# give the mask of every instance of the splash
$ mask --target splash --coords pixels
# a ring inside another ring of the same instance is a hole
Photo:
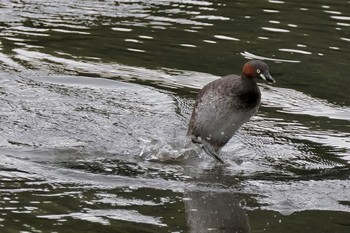
[[[201,152],[200,148],[193,144],[186,138],[178,138],[170,141],[159,139],[143,140],[143,145],[139,155],[142,159],[152,161],[159,161],[163,162],[180,161],[186,160],[192,157],[198,156]]]

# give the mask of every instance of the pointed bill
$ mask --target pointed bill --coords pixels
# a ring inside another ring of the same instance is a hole
[[[275,82],[275,81],[269,73],[264,74],[262,73],[261,72],[260,76],[262,79],[268,82],[276,83]]]

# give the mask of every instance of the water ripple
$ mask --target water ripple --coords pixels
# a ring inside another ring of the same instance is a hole
[[[308,55],[312,54],[311,52],[303,50],[294,49],[280,48],[281,49],[277,49],[280,51],[294,53],[296,53]]]
[[[268,27],[262,27],[262,29],[267,31],[274,32],[281,32],[283,33],[290,32],[290,30],[280,28]]]
[[[253,59],[266,60],[278,62],[284,62],[295,63],[299,63],[302,61],[295,60],[291,60],[275,58],[271,58],[263,56],[257,55],[254,54],[246,51],[244,52],[239,53],[246,58],[249,59]]]
[[[62,232],[111,231],[188,232],[185,218],[195,226],[201,215],[209,223],[210,210],[216,211],[217,220],[228,219],[217,215],[236,212],[248,230],[250,221],[252,231],[268,231],[276,220],[281,233],[297,227],[316,231],[347,232],[349,209],[348,201],[350,152],[349,110],[347,69],[349,13],[347,0],[336,2],[287,2],[283,0],[254,1],[156,0],[86,0],[82,1],[60,0],[3,0],[0,4],[0,62],[0,161],[0,231],[27,232]],[[268,61],[273,75],[278,82],[274,85],[259,84],[262,94],[262,105],[256,116],[246,123],[221,152],[226,166],[217,166],[201,149],[190,144],[185,136],[188,122],[194,102],[194,95],[206,84],[226,74],[239,72],[246,59],[259,59]],[[241,196],[242,203],[234,203],[235,195],[221,195],[225,192]],[[201,190],[199,198],[193,193]],[[322,221],[331,218],[338,221]]]
[[[239,39],[237,38],[232,37],[223,35],[214,35],[215,38],[225,40],[239,41]]]

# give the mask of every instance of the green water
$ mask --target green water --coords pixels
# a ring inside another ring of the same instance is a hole
[[[7,0],[0,3],[0,232],[257,232],[317,232],[350,233],[350,117],[349,72],[350,14],[349,1],[287,1],[275,0],[253,1],[193,1],[171,0],[130,1]],[[240,130],[223,150],[222,157],[226,161],[226,166],[218,166],[212,158],[195,150],[188,150],[185,134],[196,93],[207,83],[223,75],[240,73],[242,65],[251,58],[263,59],[269,66],[270,72],[278,83],[272,85],[260,84],[262,95],[262,105],[257,115]]]

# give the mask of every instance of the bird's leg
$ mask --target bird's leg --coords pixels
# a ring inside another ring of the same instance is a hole
[[[204,141],[202,141],[202,147],[203,149],[206,153],[214,158],[219,162],[223,164],[224,164],[224,161],[219,157],[218,152],[218,151],[214,149],[211,145]]]

